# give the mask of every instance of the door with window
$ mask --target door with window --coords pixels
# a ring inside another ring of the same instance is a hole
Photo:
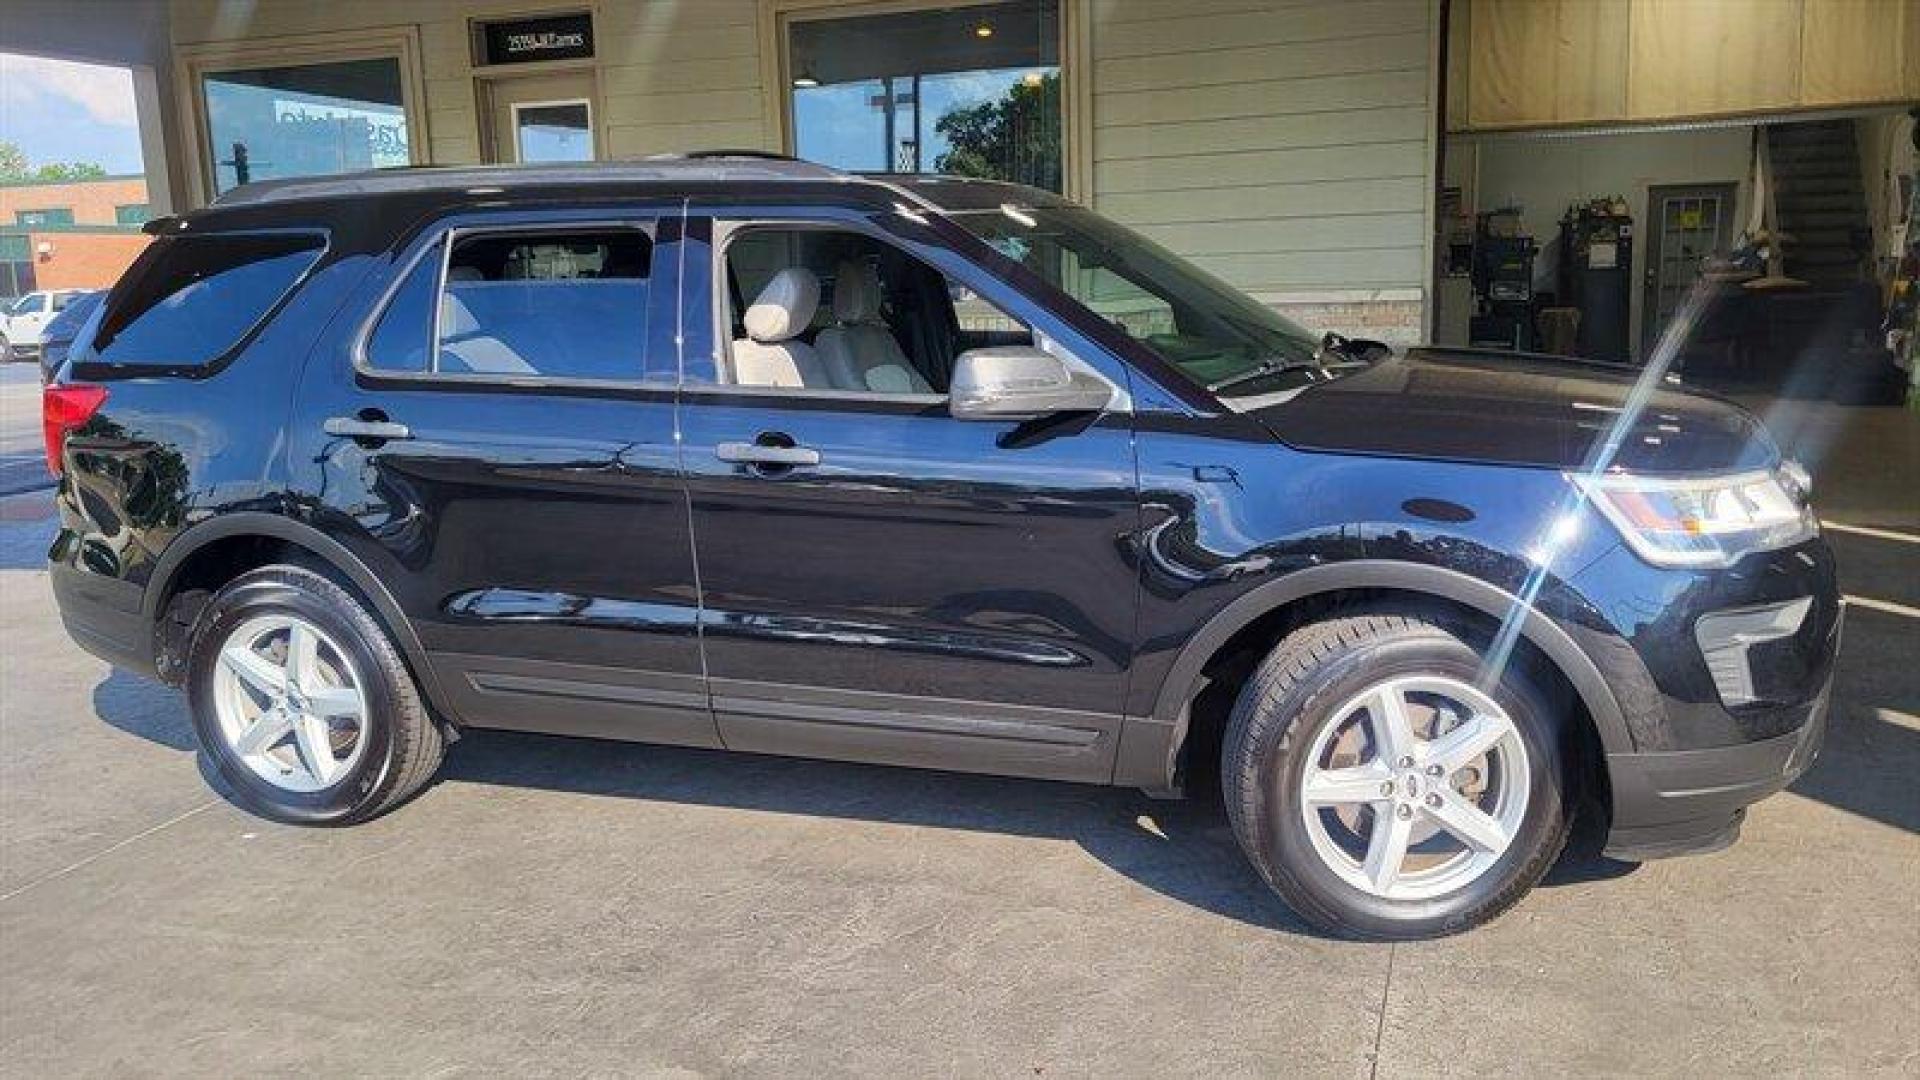
[[[716,720],[729,748],[1089,780],[1110,776],[1131,647],[1137,585],[1123,541],[1138,525],[1129,415],[1123,411],[1025,421],[961,421],[948,414],[946,391],[959,351],[980,344],[1032,341],[1037,313],[946,251],[914,245],[882,219],[807,212],[748,215],[718,208],[713,219],[690,219],[689,237],[714,241],[711,261],[690,241],[683,301],[688,320],[680,425],[703,599],[702,634]]]
[[[1730,184],[1651,186],[1647,197],[1652,228],[1648,230],[1642,334],[1643,355],[1650,356],[1662,333],[1682,306],[1700,276],[1707,257],[1730,251],[1736,185]]]
[[[486,95],[491,113],[491,161],[506,163],[586,162],[596,159],[592,72],[581,71],[539,76],[489,79]]]
[[[391,274],[369,282],[378,316],[308,366],[300,395],[291,467],[338,532],[392,587],[420,636],[440,686],[469,724],[702,745],[717,743],[706,705],[696,630],[698,600],[674,432],[674,289],[653,289],[680,223],[675,206],[662,218],[632,210],[473,215],[445,220],[411,243]]]

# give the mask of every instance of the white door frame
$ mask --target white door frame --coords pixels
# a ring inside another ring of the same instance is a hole
[[[590,160],[598,160],[599,142],[594,124],[594,112],[592,99],[587,96],[562,99],[520,102],[509,102],[510,116],[510,131],[512,135],[512,159],[516,164],[521,162],[519,141],[520,115],[523,110],[560,106],[583,105],[587,111],[586,133],[589,139]]]

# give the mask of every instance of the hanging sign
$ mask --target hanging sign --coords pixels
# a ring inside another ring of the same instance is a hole
[[[590,13],[573,14],[486,23],[483,28],[484,61],[487,66],[568,59],[590,58],[594,56],[593,28]]]

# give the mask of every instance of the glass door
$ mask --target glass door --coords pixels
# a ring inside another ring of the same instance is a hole
[[[597,155],[592,97],[593,73],[584,71],[549,75],[489,80],[488,95],[492,112],[490,161],[523,163],[593,161]]]

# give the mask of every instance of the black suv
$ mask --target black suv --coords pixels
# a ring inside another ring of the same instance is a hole
[[[86,325],[45,401],[49,461],[61,475],[52,576],[68,631],[100,657],[186,687],[201,746],[239,802],[277,821],[364,821],[418,791],[462,729],[503,728],[1123,785],[1171,795],[1216,775],[1234,831],[1262,876],[1306,919],[1342,934],[1412,938],[1472,926],[1518,900],[1562,851],[1576,809],[1605,815],[1609,852],[1627,860],[1713,848],[1735,837],[1744,806],[1792,781],[1818,750],[1841,616],[1832,560],[1807,503],[1807,478],[1739,407],[1628,371],[1534,357],[1427,348],[1399,358],[1375,344],[1310,333],[1132,232],[1052,195],[1008,184],[936,177],[859,177],[796,162],[721,155],[593,166],[416,169],[250,185],[205,210],[148,224],[155,241]]]

